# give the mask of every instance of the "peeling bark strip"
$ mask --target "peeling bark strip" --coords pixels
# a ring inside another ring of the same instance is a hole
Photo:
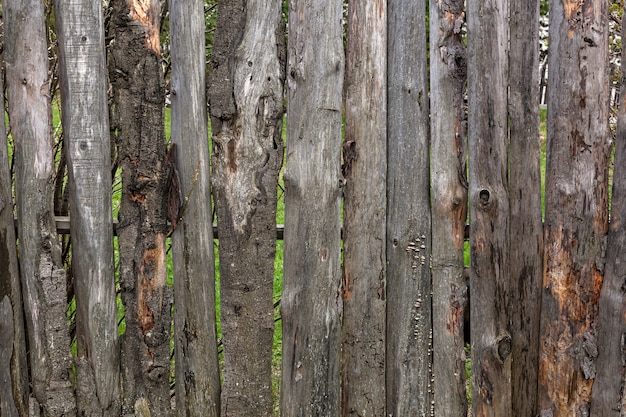
[[[288,83],[287,158],[285,173],[285,240],[284,247],[285,267],[281,309],[283,320],[283,359],[281,397],[281,416],[288,417],[338,416],[340,409],[340,326],[342,303],[340,288],[340,207],[342,179],[340,170],[343,78],[344,62],[341,19],[342,15],[342,0],[309,1],[305,0],[292,0],[290,4],[287,76]]]
[[[0,313],[0,317],[5,317],[5,323],[11,325],[10,336],[13,344],[7,345],[9,362],[0,364],[0,369],[6,369],[8,376],[0,377],[0,382],[4,378],[9,387],[7,390],[0,392],[0,415],[14,416],[8,410],[9,406],[21,416],[26,415],[28,406],[28,397],[29,393],[26,351],[26,340],[22,302],[22,294],[18,264],[19,260],[17,255],[15,227],[14,223],[11,175],[7,161],[9,161],[7,142],[6,126],[3,120],[0,124],[0,302],[6,297],[9,303],[7,315]],[[4,114],[4,77],[0,72],[0,114]],[[0,337],[6,343],[5,335]],[[7,319],[11,313],[12,320]]]
[[[348,3],[348,42],[346,80],[344,167],[344,271],[343,293],[344,313],[342,332],[342,416],[385,416],[385,318],[386,296],[385,228],[386,224],[386,98],[386,31],[387,23],[386,2],[382,0],[363,1],[353,0]]]
[[[429,137],[429,114],[426,30],[426,1],[394,0],[388,2],[388,70],[387,93],[388,100],[387,191],[388,210],[387,217],[387,299],[392,301],[387,303],[386,350],[386,413],[395,416],[431,415],[432,402],[432,320],[430,263],[431,243]]]
[[[28,331],[33,402],[40,404],[34,411],[35,415],[71,417],[76,414],[72,383],[70,343],[66,310],[67,306],[66,276],[61,260],[60,250],[54,225],[51,184],[54,173],[52,133],[50,123],[51,110],[49,93],[47,48],[44,25],[44,7],[42,2],[35,0],[3,1],[4,20],[6,35],[7,90],[9,102],[9,112],[15,147],[16,164],[15,183],[17,206],[20,256],[25,314]]]
[[[510,162],[509,166],[510,236],[510,317],[512,341],[511,389],[512,401],[512,416],[536,416],[538,408],[537,380],[538,376],[541,291],[541,280],[543,268],[543,233],[541,203],[539,120],[539,73],[538,69],[539,23],[539,0],[510,1],[510,52],[509,89]]]
[[[111,203],[111,165],[103,18],[101,2],[87,0],[80,2],[56,1],[55,14],[59,48],[65,148],[69,171],[72,251],[72,271],[75,278],[77,338],[77,386],[84,389],[78,390],[77,407],[81,415],[103,415],[115,417],[119,415],[119,352],[117,332],[117,313],[113,255],[113,241]]]
[[[577,2],[564,2],[557,0],[550,3],[550,29],[549,78],[554,81],[548,87],[548,138],[546,180],[545,245],[541,329],[539,385],[540,414],[554,416],[581,416],[589,414],[593,382],[597,375],[596,360],[600,346],[596,338],[596,327],[598,315],[598,301],[604,273],[604,255],[608,222],[607,204],[610,151],[610,136],[608,128],[608,83],[607,2],[599,0],[588,0]]]
[[[204,3],[200,0],[170,2],[170,32],[172,68],[171,85],[172,116],[171,133],[180,179],[180,194],[189,198],[185,203],[184,218],[172,235],[175,295],[175,354],[176,408],[179,415],[219,417],[220,382],[217,352],[215,301],[214,253],[212,226],[212,209],[210,192],[209,153],[207,137],[207,121],[205,83],[205,36]],[[178,216],[177,194],[170,188],[168,207],[173,209],[169,219],[174,227]]]
[[[284,68],[284,33],[281,21],[281,1],[247,0],[243,1],[220,1],[209,88],[213,141],[213,187],[218,217],[220,268],[221,314],[224,351],[223,384],[221,403],[222,416],[271,416],[273,411],[271,374],[274,321],[273,293],[274,260],[276,249],[275,231],[278,175],[283,159],[282,129]]]
[[[471,306],[472,396],[473,417],[497,416],[511,416],[511,339],[509,325],[509,282],[510,278],[509,243],[509,206],[507,169],[508,137],[507,93],[508,85],[508,0],[468,0],[468,108],[470,183],[469,191],[471,224],[470,245],[472,257],[470,275]]]
[[[430,72],[432,149],[431,153],[432,225],[433,344],[436,348],[433,352],[434,415],[444,417],[466,416],[467,412],[464,337],[464,324],[463,317],[467,308],[467,288],[464,276],[464,229],[467,217],[467,183],[466,156],[467,122],[463,100],[467,75],[466,52],[461,32],[465,17],[463,0],[447,1],[430,1]]]
[[[116,40],[110,51],[109,71],[114,93],[112,128],[118,130],[117,143],[122,173],[123,190],[119,215],[118,238],[120,253],[120,281],[122,300],[125,307],[126,333],[121,337],[122,398],[122,415],[132,414],[136,408],[147,408],[152,416],[167,416],[171,414],[169,386],[170,333],[172,292],[167,285],[166,236],[169,232],[167,221],[167,199],[172,173],[166,163],[166,148],[163,124],[164,94],[162,69],[159,56],[153,48],[146,45],[146,41],[154,27],[143,25],[141,20],[132,20],[129,7],[146,7],[145,16],[159,16],[159,3],[154,0],[149,5],[123,0],[116,0],[112,3],[113,9],[111,28]]]
[[[595,417],[618,417],[626,415],[626,296],[624,290],[624,274],[623,269],[626,262],[626,114],[626,73],[622,71],[619,108],[617,122],[610,228],[608,232],[607,253],[604,280],[600,294],[597,327],[598,358],[596,363],[597,375],[592,392],[591,415]],[[626,48],[622,48],[622,62],[626,62]],[[626,28],[626,14],[622,15],[622,28]],[[621,363],[621,370],[618,370]]]

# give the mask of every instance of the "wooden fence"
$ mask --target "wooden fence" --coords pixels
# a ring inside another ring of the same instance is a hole
[[[15,160],[0,167],[0,416],[272,416],[466,416],[470,407],[472,416],[625,416],[626,310],[623,266],[626,262],[626,112],[619,109],[613,158],[609,108],[607,1],[551,1],[545,203],[542,215],[538,50],[539,1],[487,0],[414,1],[410,0],[291,1],[245,0],[220,1],[208,73],[202,1],[172,0],[163,14],[158,1],[110,0],[105,14],[100,0],[55,1],[55,15],[47,15],[39,0],[3,0],[4,57],[10,137],[0,123],[0,161]],[[61,163],[54,158],[45,20],[55,17],[70,218],[71,268],[65,268],[53,201],[55,175]],[[285,156],[284,272],[281,302],[282,354],[279,400],[272,383],[273,295],[277,190]],[[219,291],[223,357],[218,357],[214,233],[219,233]],[[111,185],[115,172],[121,172],[122,190],[114,237]],[[172,76],[164,77],[159,35],[169,34]],[[471,217],[469,287],[464,274],[465,226]],[[171,145],[167,143],[164,126],[166,84],[171,98]],[[471,347],[465,344],[465,317],[469,308]],[[167,253],[171,244],[173,271],[168,273]],[[207,143],[209,103],[212,153]],[[218,216],[214,232],[212,202]]]

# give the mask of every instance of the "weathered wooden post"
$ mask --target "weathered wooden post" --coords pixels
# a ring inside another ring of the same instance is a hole
[[[536,416],[538,403],[537,392],[540,312],[541,296],[541,280],[543,268],[543,232],[541,203],[540,152],[539,127],[539,71],[538,67],[539,25],[539,0],[510,1],[509,101],[509,122],[510,136],[509,159],[510,251],[510,293],[509,312],[512,342],[511,385],[512,416]]]
[[[596,365],[597,375],[592,392],[591,417],[618,417],[626,415],[626,396],[624,390],[626,379],[626,371],[623,365],[626,359],[626,297],[624,291],[623,269],[626,262],[626,106],[626,73],[622,72],[620,84],[620,96],[616,130],[616,140],[610,222],[608,234],[607,251],[604,279],[600,294],[597,324],[597,337],[598,355]],[[622,63],[626,62],[626,48],[622,48]],[[622,15],[622,28],[626,27],[626,14]]]
[[[427,415],[431,414],[432,398],[431,370],[432,324],[430,258],[431,248],[429,125],[429,99],[426,33],[426,1],[392,0],[388,2],[388,30],[387,139],[387,200],[388,204],[387,223],[387,301],[386,378],[386,413],[394,416]]]
[[[221,311],[224,353],[222,404],[222,416],[271,416],[273,411],[271,374],[274,321],[273,294],[274,261],[276,250],[276,220],[278,175],[283,159],[282,127],[285,42],[280,0],[219,1],[217,29],[214,39],[209,88],[213,143],[213,187],[217,212],[219,236]]]
[[[288,97],[287,120],[287,157],[284,177],[286,190],[285,207],[284,279],[281,306],[283,325],[283,361],[281,395],[281,413],[283,417],[306,416],[338,416],[340,409],[340,331],[342,300],[340,284],[340,209],[342,181],[340,169],[341,150],[342,98],[344,59],[342,36],[342,0],[309,1],[305,0],[292,0],[290,4],[287,71]]]
[[[66,274],[61,261],[61,255],[54,222],[51,185],[54,172],[54,160],[49,83],[48,78],[48,57],[44,24],[44,5],[41,1],[21,0],[5,0],[3,4],[7,90],[16,164],[15,180],[20,258],[20,268],[24,298],[25,319],[28,329],[30,374],[32,386],[32,405],[38,414],[41,406],[45,416],[73,416],[77,413],[72,384],[71,356],[68,321],[66,314],[67,305]]]
[[[387,16],[385,2],[373,0],[352,0],[348,6],[348,43],[346,72],[345,137],[343,148],[344,202],[343,324],[342,331],[342,415],[385,416],[385,379],[386,237],[386,191],[387,105],[386,84],[387,80],[386,43]]]
[[[596,331],[599,298],[603,280],[608,219],[608,173],[611,140],[608,128],[608,83],[607,1],[589,0],[578,2],[564,2],[550,1],[550,31],[548,109],[548,144],[547,148],[544,269],[541,320],[539,391],[540,414],[558,417],[589,414],[593,383],[597,373],[596,362],[599,346]]]
[[[3,119],[0,123],[0,311],[0,317],[4,317],[0,327],[0,415],[12,417],[23,416],[27,415],[29,389],[26,350],[26,330],[24,326],[23,305],[16,244],[16,237],[13,210],[12,181],[9,166],[6,125]],[[4,77],[0,72],[0,114],[4,114]]]
[[[121,339],[122,415],[141,413],[168,417],[171,413],[171,405],[169,383],[170,369],[170,340],[172,289],[167,286],[166,240],[171,229],[167,222],[167,198],[172,176],[172,154],[167,155],[164,128],[164,109],[165,95],[160,54],[159,23],[160,9],[158,0],[143,1],[135,0],[112,0],[111,32],[115,38],[109,54],[109,75],[113,87],[112,130],[116,135],[119,164],[122,170],[122,195],[119,215],[118,236],[120,259],[120,290],[125,309],[126,330]]]
[[[170,184],[171,208],[173,212],[170,220],[178,226],[172,236],[174,274],[175,330],[175,373],[176,407],[178,415],[219,417],[220,384],[217,351],[215,297],[214,252],[210,187],[210,177],[205,80],[205,38],[204,3],[200,0],[175,0],[170,2],[170,36],[172,71],[170,84],[171,94],[171,138],[176,147],[176,164],[180,178],[180,190],[176,190],[176,184]],[[179,207],[176,197],[182,197],[183,208]]]
[[[507,112],[508,68],[508,0],[469,0],[467,4],[468,26],[468,87],[469,187],[471,230],[470,238],[471,258],[470,283],[471,301],[472,399],[473,416],[478,417],[490,416],[498,417],[511,415],[511,389],[510,382],[512,341],[509,326],[509,283],[510,279],[509,238],[508,155],[508,116]]]
[[[74,276],[76,301],[77,345],[76,369],[77,375],[77,410],[82,415],[99,415],[115,417],[119,415],[119,353],[117,327],[117,313],[113,255],[113,236],[111,190],[111,161],[103,18],[101,1],[84,0],[79,2],[55,2],[55,14],[59,52],[64,143],[69,175],[72,253],[72,272]]]
[[[465,84],[467,77],[466,49],[463,43],[462,32],[465,20],[464,1],[430,1],[430,58],[431,141],[432,233],[433,345],[434,416],[446,417],[465,416],[467,411],[466,380],[465,376],[464,315],[467,308],[467,287],[464,274],[464,230],[467,218],[467,175],[466,158],[467,120],[464,102]]]

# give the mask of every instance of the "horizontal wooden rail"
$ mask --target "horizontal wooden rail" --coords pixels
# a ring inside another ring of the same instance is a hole
[[[55,221],[57,233],[61,235],[66,235],[70,234],[70,216],[55,216]],[[284,224],[276,224],[276,237],[279,241],[284,239]],[[469,224],[466,224],[464,231],[464,239],[467,240],[469,239]],[[213,223],[213,234],[215,239],[219,239],[217,225]],[[117,235],[117,226],[118,222],[114,219],[113,223],[114,235]],[[17,219],[18,218],[14,219],[15,223],[16,231],[17,229]],[[343,230],[342,235],[343,237]]]

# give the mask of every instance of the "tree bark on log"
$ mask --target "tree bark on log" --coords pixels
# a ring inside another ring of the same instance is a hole
[[[385,416],[385,318],[386,296],[386,223],[386,104],[386,28],[387,24],[386,3],[381,0],[362,1],[354,0],[348,4],[348,43],[346,72],[345,137],[343,148],[344,206],[343,320],[342,335],[342,416]]]
[[[596,330],[598,314],[598,300],[603,281],[608,219],[608,173],[611,140],[608,128],[608,41],[607,2],[599,0],[588,0],[574,3],[557,1],[550,1],[550,32],[548,106],[548,136],[546,178],[545,241],[541,328],[539,385],[540,414],[558,417],[589,415],[592,387],[597,374],[596,361],[599,347]]]
[[[26,332],[23,311],[23,302],[19,271],[19,261],[17,253],[15,225],[13,211],[14,207],[12,193],[12,180],[8,162],[9,158],[8,152],[6,126],[3,120],[0,124],[0,302],[4,302],[5,296],[7,300],[6,315],[1,313],[0,317],[6,317],[5,324],[11,327],[4,330],[2,351],[0,355],[8,361],[0,363],[0,368],[6,370],[7,374],[0,377],[0,381],[4,381],[8,386],[0,390],[0,415],[15,416],[26,416],[28,409],[28,402],[29,388],[26,350]],[[4,114],[4,77],[0,72],[0,114]],[[6,342],[10,336],[12,343]]]
[[[344,63],[342,36],[342,0],[316,1],[292,0],[290,4],[287,72],[288,94],[287,125],[287,161],[284,175],[285,187],[285,235],[284,252],[285,266],[281,310],[283,321],[283,361],[281,395],[281,413],[282,417],[303,416],[338,416],[340,411],[340,332],[342,301],[340,282],[340,208],[342,181],[340,169],[342,125],[342,98]]]
[[[170,338],[172,291],[167,284],[166,239],[171,229],[167,222],[167,199],[172,176],[172,154],[167,154],[164,130],[164,89],[159,40],[159,1],[153,0],[145,3],[138,0],[114,0],[112,4],[111,30],[115,40],[111,47],[109,58],[109,74],[113,88],[112,127],[117,133],[117,147],[122,175],[122,196],[117,227],[120,257],[120,283],[122,300],[124,304],[126,329],[121,338],[122,415],[148,413],[155,416],[167,416],[171,414],[169,382],[170,372]]]
[[[467,412],[466,377],[466,357],[464,341],[464,318],[468,304],[468,291],[464,274],[464,230],[467,218],[467,191],[468,185],[466,161],[467,119],[464,103],[465,85],[467,77],[467,59],[462,37],[462,29],[465,19],[464,0],[449,1],[430,1],[430,48],[431,144],[432,229],[433,345],[437,348],[433,350],[434,415],[445,417],[465,416]]]
[[[537,388],[538,384],[539,338],[541,295],[541,280],[543,269],[543,230],[541,204],[540,146],[539,133],[539,0],[510,1],[509,103],[509,123],[510,135],[509,158],[510,252],[510,301],[509,308],[512,343],[511,385],[512,417],[536,416],[538,408]]]
[[[44,22],[44,6],[42,2],[30,0],[3,1],[3,11],[6,39],[6,65],[7,91],[16,165],[15,178],[20,259],[26,325],[28,330],[30,374],[32,387],[31,402],[34,415],[70,417],[76,415],[76,406],[73,392],[69,330],[66,312],[68,303],[67,294],[66,274],[61,261],[61,251],[55,227],[51,184],[54,176],[54,159],[49,82],[48,77],[48,58]]]
[[[508,116],[507,112],[508,68],[508,0],[469,0],[467,4],[468,28],[468,120],[470,179],[469,189],[471,228],[470,238],[471,264],[470,272],[472,379],[472,408],[474,417],[498,417],[511,415],[511,357],[512,341],[509,326],[509,290],[510,286],[508,164]]]
[[[176,147],[176,164],[180,180],[180,191],[170,188],[171,199],[168,204],[174,212],[170,219],[177,227],[172,236],[175,296],[175,355],[176,407],[178,415],[218,417],[220,412],[220,381],[217,351],[215,298],[215,274],[211,195],[210,190],[210,164],[208,142],[205,79],[205,22],[203,16],[204,4],[201,0],[174,1],[170,5],[170,30],[172,70],[171,83],[171,138]],[[184,199],[176,203],[177,196]]]
[[[396,0],[388,2],[388,31],[387,138],[387,199],[388,203],[387,224],[387,296],[386,363],[386,413],[395,416],[430,415],[432,404],[432,321],[430,261],[431,245],[429,126],[429,98],[426,32],[426,1]]]
[[[119,356],[116,295],[113,256],[113,237],[111,187],[111,163],[103,18],[101,1],[86,0],[79,2],[56,1],[55,14],[59,52],[64,143],[68,166],[72,254],[72,273],[74,277],[76,302],[77,346],[76,370],[77,374],[77,407],[80,415],[117,417],[119,413]]]
[[[276,243],[275,225],[276,221],[278,176],[283,158],[282,126],[284,70],[284,29],[281,20],[281,1],[245,0],[232,2],[220,2],[211,66],[209,94],[213,142],[213,189],[218,218],[220,269],[221,313],[224,352],[223,385],[221,403],[222,416],[271,416],[273,411],[271,371],[274,325],[273,284]]]
[[[626,296],[624,292],[624,277],[623,266],[626,262],[626,204],[626,74],[622,70],[620,84],[620,97],[616,128],[613,185],[606,257],[605,274],[599,300],[597,327],[598,358],[596,363],[597,375],[592,392],[591,417],[620,417],[626,415]],[[621,63],[626,62],[626,48],[622,48]],[[626,14],[622,15],[622,28],[626,28]]]

